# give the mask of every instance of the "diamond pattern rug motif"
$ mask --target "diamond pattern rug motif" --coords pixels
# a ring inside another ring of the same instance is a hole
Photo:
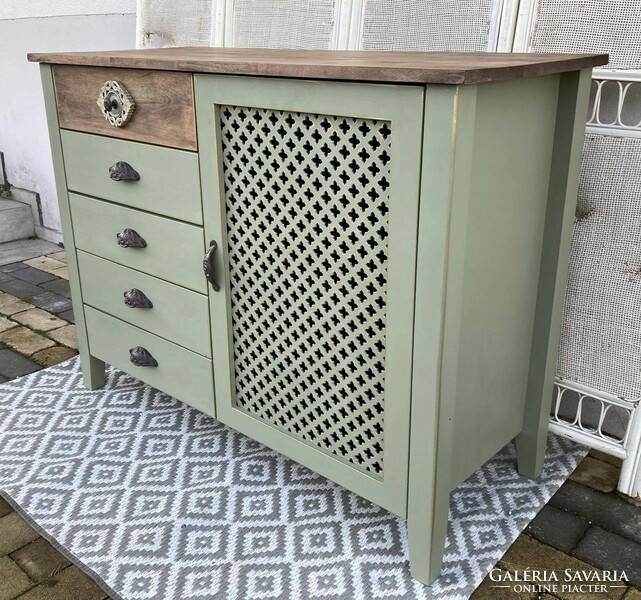
[[[414,600],[467,598],[503,553],[568,476],[588,450],[560,437],[550,436],[544,474],[537,483],[521,477],[516,473],[514,448],[511,443],[452,493],[446,553],[441,577],[429,588],[410,578],[405,521],[172,398],[115,369],[109,369],[106,387],[92,392],[83,388],[78,359],[72,360],[0,386],[0,491],[47,537],[102,584],[108,593],[124,600]]]

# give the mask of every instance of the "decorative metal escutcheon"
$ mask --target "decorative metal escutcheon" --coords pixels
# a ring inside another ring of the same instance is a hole
[[[157,367],[158,363],[148,350],[143,347],[138,346],[130,349],[130,360],[134,365],[142,367]]]
[[[106,120],[114,127],[124,127],[133,115],[135,104],[134,99],[124,85],[114,80],[109,80],[103,85],[99,96],[97,102]]]
[[[153,308],[153,304],[146,296],[142,291],[136,288],[132,288],[124,293],[124,304],[131,308],[142,308],[149,309]]]
[[[124,248],[146,248],[147,244],[145,240],[134,230],[129,228],[125,228],[122,232],[116,234],[116,237],[118,245]]]
[[[114,181],[140,181],[140,175],[128,162],[120,161],[109,167],[109,177]]]

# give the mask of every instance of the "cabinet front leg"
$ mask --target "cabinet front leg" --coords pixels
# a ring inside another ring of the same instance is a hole
[[[412,577],[424,584],[429,585],[440,575],[447,531],[449,504],[449,492],[438,492],[433,494],[431,498],[416,499],[418,506],[413,506],[410,499],[407,527],[408,531],[410,570]]]
[[[82,351],[80,355],[82,372],[84,385],[90,390],[98,389],[103,387],[105,383],[105,362],[98,359]]]

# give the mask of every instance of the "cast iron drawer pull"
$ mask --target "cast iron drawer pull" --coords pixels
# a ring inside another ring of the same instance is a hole
[[[131,308],[144,308],[149,309],[153,308],[153,304],[146,296],[142,291],[136,288],[132,288],[124,293],[124,301],[125,305]]]
[[[130,360],[134,365],[142,367],[157,367],[158,363],[152,355],[145,348],[138,346],[130,349]]]
[[[211,240],[209,248],[203,260],[203,270],[207,280],[208,280],[212,287],[215,292],[220,291],[220,286],[215,280],[213,274],[213,268],[211,263],[213,255],[217,248],[217,243]]]
[[[129,228],[126,228],[121,232],[116,235],[118,245],[124,248],[145,248],[147,245],[146,241],[134,230]]]
[[[120,161],[109,167],[109,176],[114,181],[137,181],[141,179],[137,171],[129,164],[123,161]]]

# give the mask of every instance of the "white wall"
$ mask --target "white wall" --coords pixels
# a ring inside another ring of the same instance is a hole
[[[26,62],[27,52],[78,51],[135,48],[135,0],[0,0],[0,79],[2,90],[0,97],[0,150],[4,155],[7,178],[14,186],[37,192],[40,196],[45,229],[38,229],[38,234],[53,241],[61,241],[59,216],[38,64]]]

